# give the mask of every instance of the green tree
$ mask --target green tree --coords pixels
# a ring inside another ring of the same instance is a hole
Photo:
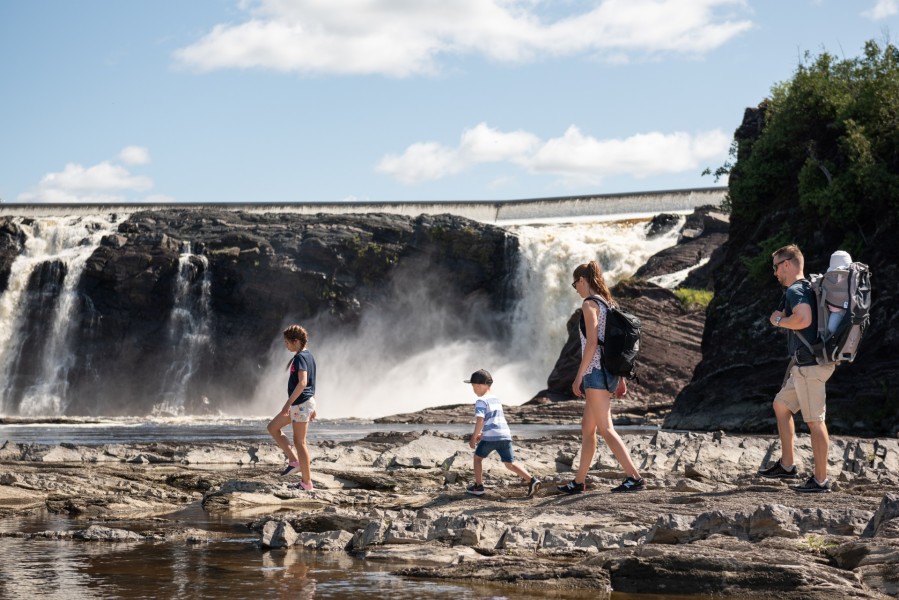
[[[753,222],[774,211],[799,206],[807,230],[796,237],[799,242],[819,232],[848,251],[862,251],[877,231],[899,215],[899,50],[891,44],[880,45],[869,40],[861,57],[839,60],[826,51],[815,57],[807,53],[791,80],[773,86],[771,97],[757,108],[762,122],[755,135],[742,135],[738,129],[734,165],[730,172],[730,206],[735,219]]]

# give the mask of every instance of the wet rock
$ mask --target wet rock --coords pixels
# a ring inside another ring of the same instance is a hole
[[[467,561],[446,567],[413,567],[399,570],[395,573],[403,576],[456,581],[477,581],[500,582],[521,587],[537,595],[542,591],[588,589],[602,598],[611,592],[608,573],[602,568],[591,564],[579,563],[573,564],[545,559],[538,556],[530,556],[524,561],[519,558],[498,555],[479,561]]]
[[[299,535],[296,544],[302,546],[308,550],[313,550],[325,552],[345,551],[351,544],[354,535],[346,531],[338,530],[321,533],[310,533],[304,532]]]
[[[267,548],[280,548],[292,546],[297,541],[298,537],[297,533],[289,523],[284,521],[276,521],[272,520],[267,522],[263,528],[261,543],[262,547]]]
[[[77,540],[90,541],[123,542],[140,542],[145,540],[144,536],[135,532],[121,529],[116,529],[97,525],[93,525],[85,530],[73,533],[72,537]]]
[[[654,216],[646,226],[646,238],[651,239],[667,233],[676,227],[680,219],[679,215],[664,213]]]
[[[371,548],[364,552],[363,557],[369,561],[383,561],[393,563],[406,563],[420,565],[450,565],[481,560],[485,558],[469,547],[449,547],[429,545],[403,545]]]
[[[363,551],[372,546],[383,544],[390,527],[390,523],[385,520],[377,520],[375,521],[370,521],[364,529],[356,532],[352,539],[351,544],[354,551]]]

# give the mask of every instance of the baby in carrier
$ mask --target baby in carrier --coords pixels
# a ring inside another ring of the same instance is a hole
[[[848,277],[848,268],[852,261],[851,257],[847,251],[838,250],[831,255],[829,267],[824,277],[835,282],[839,281],[840,277]],[[848,308],[849,304],[848,294],[845,298],[833,297],[827,297],[827,305],[830,312],[828,321],[827,330],[831,334],[836,331]]]

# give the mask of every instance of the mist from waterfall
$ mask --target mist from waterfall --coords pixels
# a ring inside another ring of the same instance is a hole
[[[115,215],[99,215],[35,219],[18,219],[17,224],[26,235],[24,251],[13,262],[6,291],[0,297],[0,414],[16,413],[27,416],[64,414],[69,371],[75,358],[70,338],[80,299],[75,290],[86,262],[103,237],[114,231],[117,221]],[[36,276],[38,285],[28,285]]]
[[[505,404],[520,405],[546,386],[546,380],[567,338],[566,322],[582,301],[571,288],[572,272],[578,264],[598,259],[610,285],[634,273],[653,254],[677,242],[679,227],[652,239],[646,239],[647,218],[618,221],[505,225],[519,239],[520,261],[513,283],[519,298],[510,314],[492,316],[510,320],[506,327],[485,321],[487,309],[473,301],[460,309],[456,302],[439,302],[444,293],[438,281],[401,274],[391,282],[390,293],[380,305],[367,308],[356,331],[334,333],[325,323],[314,320],[304,324],[310,333],[309,348],[317,359],[317,404],[320,418],[370,418],[419,410],[429,407],[472,402],[472,387],[461,382],[475,370],[486,367],[494,377],[493,391]],[[254,414],[274,413],[285,401],[287,373],[283,370],[290,357],[280,338],[275,339],[252,407]]]

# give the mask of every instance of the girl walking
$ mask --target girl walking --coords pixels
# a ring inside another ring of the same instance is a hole
[[[315,359],[307,349],[308,335],[305,329],[298,325],[291,325],[284,330],[283,335],[286,348],[295,354],[288,364],[289,375],[287,388],[288,398],[283,408],[269,423],[267,430],[288,459],[288,465],[280,476],[291,475],[299,471],[302,478],[297,487],[307,491],[314,490],[311,476],[310,457],[306,442],[307,425],[316,418],[315,390],[316,370]],[[292,426],[294,448],[290,445],[290,440],[281,430],[289,424]]]
[[[598,342],[604,336],[606,316],[609,308],[614,302],[599,264],[595,261],[580,265],[574,270],[572,286],[583,299],[580,333],[582,357],[572,389],[576,397],[587,396],[582,421],[582,443],[579,466],[574,479],[566,485],[557,487],[559,491],[569,494],[574,494],[586,491],[586,476],[597,448],[596,432],[601,435],[627,476],[622,484],[612,489],[612,492],[630,492],[643,490],[645,485],[629,454],[628,450],[614,428],[611,413],[611,399],[614,392],[618,391],[623,395],[626,391],[625,380],[611,374],[602,367],[602,350]]]

